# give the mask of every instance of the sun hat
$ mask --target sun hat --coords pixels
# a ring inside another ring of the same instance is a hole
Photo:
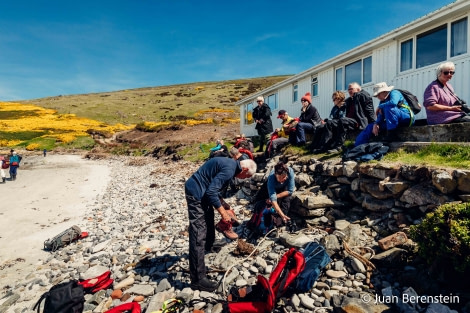
[[[379,83],[374,85],[373,88],[373,96],[376,97],[377,97],[378,94],[385,91],[390,92],[392,89],[393,91],[394,86],[387,86],[387,83],[383,82],[381,82]]]

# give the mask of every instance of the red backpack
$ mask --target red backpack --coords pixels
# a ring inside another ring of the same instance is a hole
[[[281,258],[278,264],[267,280],[263,275],[258,275],[257,284],[249,287],[236,290],[232,289],[228,297],[228,301],[224,306],[224,312],[229,313],[267,313],[272,312],[277,298],[283,295],[287,290],[289,286],[295,279],[300,272],[302,272],[305,266],[305,258],[301,252],[294,248],[290,248]]]

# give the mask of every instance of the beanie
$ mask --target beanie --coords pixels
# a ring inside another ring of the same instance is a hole
[[[305,100],[309,102],[309,104],[313,103],[311,101],[311,96],[310,92],[307,92],[301,99],[301,100]]]

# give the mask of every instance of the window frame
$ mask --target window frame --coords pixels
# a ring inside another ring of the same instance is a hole
[[[430,66],[434,66],[442,62],[463,56],[468,56],[470,52],[470,41],[469,16],[466,15],[443,23],[439,25],[419,32],[410,37],[405,38],[399,42],[398,48],[399,52],[399,60],[398,69],[399,73],[403,73],[407,71],[414,70]],[[440,60],[433,63],[422,65],[418,65],[418,40],[427,36],[445,29],[446,37],[445,56],[444,60]],[[462,36],[466,42],[465,43],[465,52],[458,54],[453,53],[453,48],[457,39],[455,38],[456,34],[453,32],[454,26],[462,22],[466,22],[466,27],[462,30],[466,32]],[[411,68],[404,68],[403,65],[402,55],[403,51],[403,45],[411,41]]]
[[[317,75],[311,77],[311,96],[313,97],[317,97],[319,94],[318,77]]]
[[[295,103],[299,100],[298,93],[298,82],[294,82],[296,83],[293,83],[293,90],[292,97],[293,103]]]
[[[356,82],[361,85],[366,85],[372,83],[373,79],[373,55],[370,53],[365,56],[358,58],[351,62],[342,65],[335,68],[334,78],[334,82],[335,90],[340,90],[344,91],[351,82]],[[346,67],[354,64],[360,62],[360,80],[354,80],[350,82],[346,82],[347,74]],[[365,76],[365,71],[364,60],[368,60],[366,59],[370,59],[370,80],[366,81],[364,80],[366,75]],[[338,71],[342,72],[341,73],[341,79],[342,89],[338,89]]]
[[[277,110],[278,108],[278,97],[277,93],[275,93],[268,95],[265,99],[265,103],[270,107],[271,111]],[[274,104],[271,103],[274,98]]]

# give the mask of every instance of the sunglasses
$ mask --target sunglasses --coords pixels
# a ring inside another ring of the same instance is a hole
[[[455,71],[443,71],[442,73],[445,75],[450,75],[448,74],[453,75],[455,74]]]

